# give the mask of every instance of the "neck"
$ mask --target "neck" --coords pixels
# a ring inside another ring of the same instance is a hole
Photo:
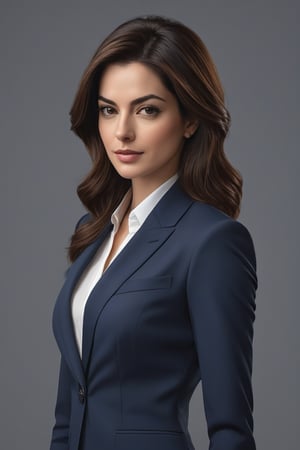
[[[174,173],[162,179],[150,180],[142,180],[132,179],[132,196],[130,208],[130,211],[140,204],[144,199],[160,186],[175,174]]]

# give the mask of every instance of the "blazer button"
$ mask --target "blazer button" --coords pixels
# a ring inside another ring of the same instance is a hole
[[[78,395],[79,393],[79,400],[81,404],[82,402],[82,405],[85,401],[85,397],[86,397],[84,388],[80,386],[79,389]]]

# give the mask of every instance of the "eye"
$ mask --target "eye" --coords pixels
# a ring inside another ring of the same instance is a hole
[[[140,109],[139,112],[140,113],[143,115],[150,116],[155,116],[159,114],[160,112],[159,108],[155,107],[157,106],[150,105],[148,106],[146,106]]]
[[[110,116],[114,114],[115,113],[115,109],[113,107],[109,106],[100,106],[99,104],[98,109],[99,107],[99,113],[104,116]]]

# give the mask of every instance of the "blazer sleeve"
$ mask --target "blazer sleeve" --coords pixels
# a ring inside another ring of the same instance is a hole
[[[56,405],[55,410],[55,424],[53,428],[51,441],[50,450],[68,450],[69,427],[69,423],[71,406],[71,395],[70,388],[72,381],[71,375],[67,366],[63,358],[61,356],[59,376]]]
[[[57,395],[55,411],[55,423],[53,428],[51,441],[50,450],[68,450],[69,426],[71,403],[70,387],[72,383],[73,379],[67,366],[63,358],[61,357],[59,374]],[[89,213],[86,213],[78,220],[75,226],[75,231],[81,223],[86,221],[89,217]],[[65,272],[65,275],[68,271],[68,268]]]
[[[195,250],[189,268],[187,283],[188,304],[202,382],[202,392],[210,446],[209,450],[255,450],[256,446],[253,434],[253,396],[251,379],[252,375],[252,359],[253,325],[255,318],[257,281],[256,270],[256,258],[252,238],[246,227],[238,221],[229,220],[215,227],[201,247]]]

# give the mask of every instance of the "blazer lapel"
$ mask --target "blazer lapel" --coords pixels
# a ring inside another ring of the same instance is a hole
[[[103,274],[91,292],[85,308],[83,328],[83,338],[82,361],[84,371],[87,371],[95,329],[98,318],[106,304],[119,288],[151,255],[159,249],[175,230],[177,222],[192,204],[193,200],[189,197],[181,190],[177,181],[163,197],[149,215],[143,225],[123,249]]]
[[[61,352],[70,369],[82,386],[85,385],[84,373],[74,333],[73,324],[71,313],[71,298],[75,285],[86,266],[111,230],[113,225],[108,224],[98,238],[88,246],[84,250],[69,268],[67,277],[63,286],[57,298],[53,314],[53,328],[54,334]]]

